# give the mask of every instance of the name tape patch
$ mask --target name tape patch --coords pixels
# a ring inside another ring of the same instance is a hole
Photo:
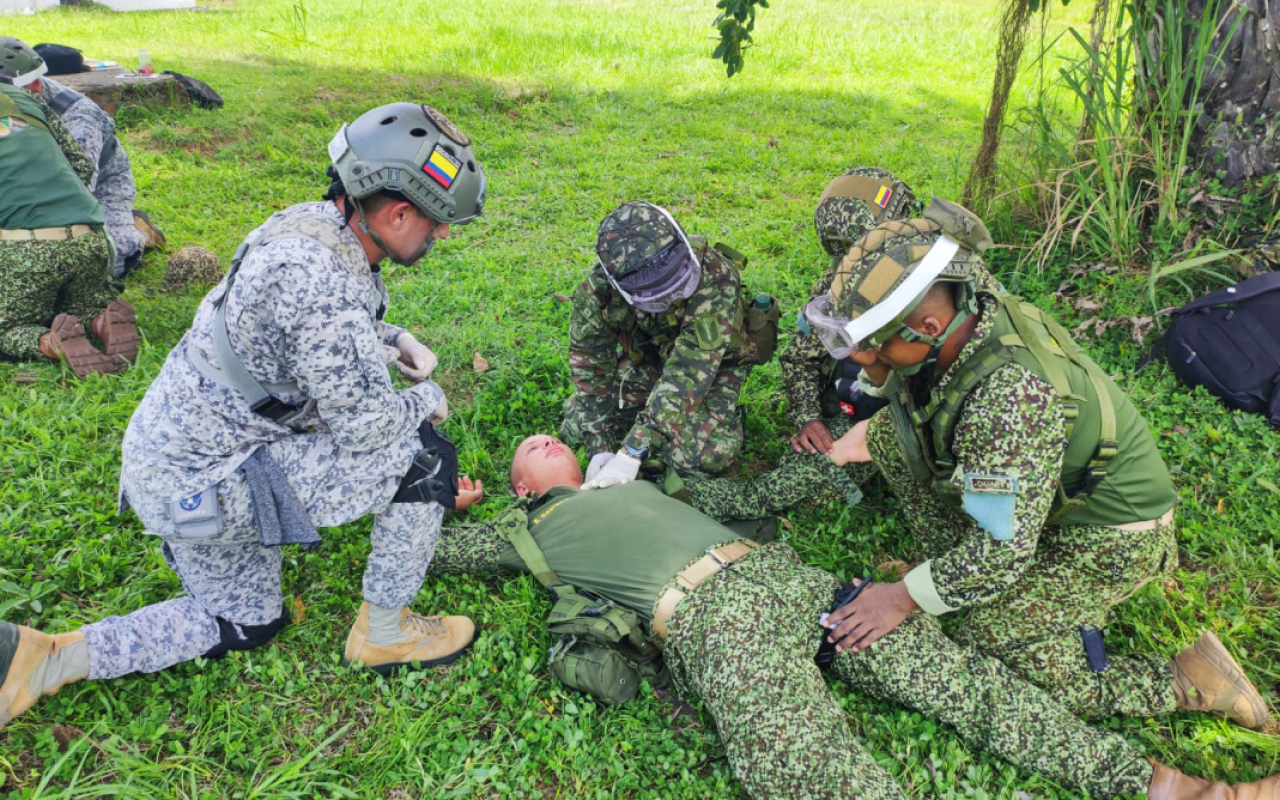
[[[1015,494],[1017,490],[1017,480],[1011,476],[980,474],[970,474],[965,475],[965,492],[1004,494]]]

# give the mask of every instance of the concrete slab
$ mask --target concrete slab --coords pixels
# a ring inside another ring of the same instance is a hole
[[[0,15],[15,13],[34,13],[49,8],[59,6],[59,0],[0,0]]]
[[[106,111],[114,115],[117,109],[123,105],[138,105],[151,108],[178,105],[188,105],[190,101],[183,87],[172,76],[163,74],[145,77],[126,72],[122,69],[108,71],[90,72],[56,76],[56,80],[86,95]]]
[[[130,11],[146,11],[192,9],[196,6],[194,0],[96,0],[115,11],[123,12]]]

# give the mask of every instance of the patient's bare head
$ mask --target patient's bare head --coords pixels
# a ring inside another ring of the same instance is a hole
[[[583,475],[576,453],[557,438],[547,435],[536,435],[527,438],[519,444],[513,456],[509,478],[512,487],[519,496],[543,493],[555,486],[581,487]]]

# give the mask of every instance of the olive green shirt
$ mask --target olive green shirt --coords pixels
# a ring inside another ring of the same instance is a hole
[[[643,480],[624,485],[586,491],[565,487],[553,487],[530,513],[529,529],[551,569],[563,580],[580,589],[588,589],[629,608],[648,620],[659,595],[672,578],[703,556],[706,550],[742,537],[682,502],[665,495],[660,488]],[[443,534],[430,568],[434,572],[528,571],[518,553],[488,525],[452,527]]]

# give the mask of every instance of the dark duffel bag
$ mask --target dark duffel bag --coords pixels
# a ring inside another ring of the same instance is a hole
[[[1267,416],[1272,427],[1280,429],[1280,273],[1267,273],[1204,296],[1174,311],[1169,329],[1158,341],[1144,363],[1162,350],[1173,371],[1189,386],[1203,386],[1229,407]]]

